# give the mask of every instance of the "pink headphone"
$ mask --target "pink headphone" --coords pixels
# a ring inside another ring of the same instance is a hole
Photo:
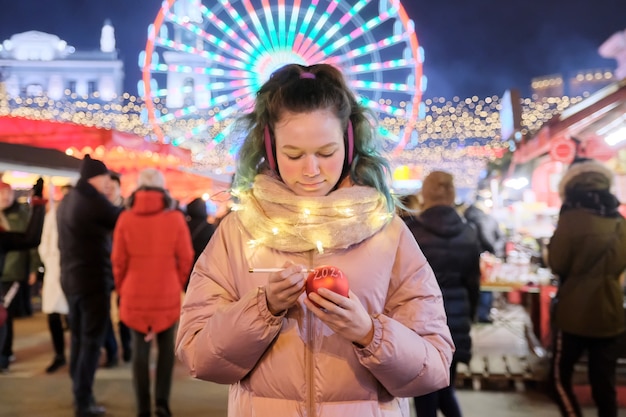
[[[277,170],[276,162],[274,158],[271,139],[269,128],[266,124],[264,131],[264,139],[267,161],[270,167],[273,171]],[[348,120],[347,133],[347,159],[348,165],[351,165],[353,159],[354,147],[354,135],[353,126],[351,120]]]

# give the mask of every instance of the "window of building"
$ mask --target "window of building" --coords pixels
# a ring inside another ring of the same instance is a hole
[[[30,84],[25,87],[25,92],[27,97],[32,97],[43,96],[44,92],[44,87],[40,84]]]
[[[186,107],[193,106],[195,102],[195,96],[194,92],[195,80],[189,77],[184,80],[183,87],[184,98],[183,101],[183,106]]]

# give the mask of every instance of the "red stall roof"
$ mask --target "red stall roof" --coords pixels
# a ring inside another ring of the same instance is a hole
[[[137,173],[144,168],[153,167],[165,172],[167,186],[174,197],[184,202],[203,194],[212,192],[213,180],[207,177],[188,172],[191,162],[191,152],[183,148],[146,141],[143,137],[110,129],[48,120],[36,120],[23,117],[4,116],[0,118],[0,143],[20,145],[59,151],[69,158],[63,159],[60,154],[54,153],[56,160],[71,161],[69,156],[81,159],[87,153],[105,162],[108,168],[122,174],[122,185],[125,196],[134,189]],[[15,148],[3,149],[0,159],[8,163],[12,159],[11,166],[20,166]],[[37,155],[49,155],[39,160],[21,164],[25,168],[38,166],[39,168],[49,165],[50,152],[46,153],[36,152]]]

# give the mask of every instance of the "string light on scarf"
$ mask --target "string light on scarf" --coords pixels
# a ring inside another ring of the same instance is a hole
[[[295,195],[281,180],[266,175],[256,175],[253,188],[244,192],[238,191],[239,207],[237,216],[243,226],[253,237],[248,244],[251,248],[261,245],[288,252],[297,252],[315,250],[320,253],[330,250],[343,249],[368,237],[383,227],[394,215],[388,212],[385,197],[373,188],[361,186],[341,187],[329,195],[313,197]]]
[[[318,238],[308,238],[304,235],[300,235],[301,238],[308,240],[314,244],[315,249],[319,254],[323,254],[330,240],[330,236],[323,231],[320,233],[315,233],[311,236],[323,236]],[[271,231],[272,235],[276,237],[281,237],[290,236],[294,228],[302,227],[304,224],[296,225],[285,223],[280,226],[272,226]],[[393,214],[384,214],[371,217],[369,221],[374,229],[380,228],[392,218]],[[249,248],[253,249],[268,243],[269,237],[252,239],[247,242]],[[351,218],[354,214],[354,210],[347,208],[345,209],[337,209],[337,214],[345,218]],[[301,219],[306,220],[311,214],[311,209],[307,208],[302,208]],[[246,209],[239,206],[237,212]]]
[[[346,208],[342,210],[344,216],[349,217],[353,215],[354,211],[350,208]],[[340,210],[341,212],[341,209]]]
[[[322,242],[318,240],[317,242],[316,240],[316,247],[319,254],[323,254],[324,252],[324,250]]]

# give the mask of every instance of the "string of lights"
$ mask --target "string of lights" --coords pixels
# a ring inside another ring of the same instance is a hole
[[[492,161],[515,149],[515,143],[509,140],[503,141],[500,135],[500,118],[501,102],[498,96],[482,98],[474,97],[464,99],[457,97],[450,99],[437,97],[424,100],[420,120],[409,120],[387,116],[378,122],[392,134],[397,134],[407,123],[411,123],[417,135],[417,140],[408,144],[398,153],[391,152],[393,144],[388,145],[393,167],[404,165],[416,167],[425,175],[433,169],[449,171],[454,175],[459,187],[473,187],[488,161]],[[145,105],[140,98],[125,94],[116,101],[109,103],[98,102],[97,94],[89,97],[79,97],[68,92],[62,100],[53,100],[45,96],[33,97],[9,97],[0,88],[0,116],[17,116],[38,120],[52,120],[113,129],[138,135],[154,143],[157,139],[145,117]],[[211,142],[213,133],[224,130],[223,124],[179,145],[192,150],[195,170],[220,174],[233,172],[237,138],[223,141],[207,151],[207,143]],[[583,97],[565,97],[522,98],[522,135],[526,137],[537,131],[545,122],[568,107],[581,101]],[[185,132],[203,124],[222,109],[218,106],[195,118],[173,118],[163,125],[164,134]],[[155,105],[163,114],[167,114],[167,108],[158,101]],[[406,103],[396,103],[401,107]]]

